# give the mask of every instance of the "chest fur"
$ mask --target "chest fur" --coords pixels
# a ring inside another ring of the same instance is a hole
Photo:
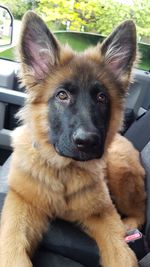
[[[53,217],[60,217],[72,221],[80,220],[80,218],[86,217],[94,213],[99,213],[105,204],[107,200],[106,199],[107,194],[105,186],[105,171],[101,163],[99,163],[94,166],[92,163],[92,169],[88,165],[89,169],[83,168],[74,163],[60,170],[52,168],[42,162],[37,165],[37,160],[33,159],[35,160],[29,162],[25,165],[21,165],[23,161],[14,160],[11,170],[9,178],[9,183],[11,187],[21,195],[28,202],[36,207],[41,209],[46,212],[48,216]]]
[[[94,173],[86,171],[85,169],[70,167],[65,170],[58,172],[57,181],[60,181],[61,186],[63,186],[63,190],[60,194],[60,190],[54,199],[57,209],[56,213],[56,217],[60,217],[72,221],[74,221],[82,219],[94,213],[99,213],[105,205],[107,196],[104,177],[104,172],[94,172]],[[61,207],[59,198],[57,198],[58,194],[62,198],[61,203],[64,203],[64,209],[58,209]]]

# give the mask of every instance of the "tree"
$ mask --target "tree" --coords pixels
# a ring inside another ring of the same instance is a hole
[[[95,30],[100,33],[106,35],[111,32],[112,29],[118,24],[122,21],[128,19],[133,19],[136,25],[139,38],[141,41],[145,39],[146,41],[150,40],[150,8],[150,1],[144,0],[132,0],[132,4],[129,5],[128,2],[116,0],[110,0],[106,1],[102,0],[101,1],[97,1],[97,7],[95,10],[95,16],[97,20],[95,24]]]
[[[24,14],[27,10],[35,8],[37,5],[37,4],[36,0],[10,0],[12,1],[8,0],[3,0],[3,4],[7,6],[11,11],[15,19],[21,19]]]
[[[114,0],[110,0],[106,1],[102,0],[101,1],[97,1],[97,6],[95,10],[95,15],[96,21],[95,25],[93,25],[91,26],[95,28],[95,31],[105,35],[109,34],[112,30],[117,25],[122,21],[128,18],[131,18],[130,9],[130,7],[118,1]]]
[[[113,28],[121,22],[126,19],[132,19],[135,21],[140,41],[150,41],[150,1],[144,0],[131,0],[129,5],[129,1],[123,0],[57,0],[3,0],[3,3],[10,8],[15,18],[20,19],[25,12],[29,9],[35,9],[38,14],[42,16],[47,23],[53,30],[57,30],[66,29],[67,27],[71,30],[81,30],[94,32],[99,33],[103,35],[107,35],[111,32]]]
[[[147,41],[150,37],[150,1],[144,0],[133,0],[129,2],[124,0],[84,0],[86,1],[78,0],[39,0],[37,12],[42,15],[49,25],[54,29],[65,29],[67,21],[71,22],[70,23],[70,29],[76,30],[80,30],[84,28],[87,31],[97,32],[103,35],[106,35],[111,32],[114,27],[122,21],[126,19],[133,19],[137,26],[137,30],[140,37],[143,41],[145,37]]]
[[[84,1],[80,0],[41,0],[40,2],[39,0],[37,12],[43,16],[49,25],[53,25],[54,29],[57,29],[62,28],[66,29],[66,24],[68,20],[70,23],[70,29],[77,30],[81,30],[82,27],[87,27],[89,22],[92,20],[93,12],[93,8],[96,4],[96,0],[88,0]]]
[[[139,35],[140,41],[145,41],[150,43],[150,1],[144,0],[140,0],[138,1],[134,0],[133,13],[133,19],[135,22],[137,27],[137,31]]]

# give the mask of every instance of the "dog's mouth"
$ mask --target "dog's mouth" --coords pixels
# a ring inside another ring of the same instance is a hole
[[[81,153],[77,156],[73,158],[74,160],[79,161],[87,161],[95,159],[97,159],[101,158],[101,157],[103,153],[99,154],[101,153],[97,154],[94,154],[90,153],[92,154],[87,154],[83,152],[79,152]]]
[[[69,148],[68,150],[68,147],[60,147],[56,144],[55,146],[54,144],[54,147],[57,153],[61,156],[71,158],[76,161],[87,161],[95,159],[100,159],[102,156],[104,152],[104,148],[102,147],[94,149],[91,149],[91,151],[87,152],[82,151],[75,148]]]

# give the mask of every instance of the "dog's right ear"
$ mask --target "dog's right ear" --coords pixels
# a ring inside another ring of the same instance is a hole
[[[22,26],[21,36],[19,44],[19,53],[21,64],[22,64],[23,74],[28,74],[32,75],[35,81],[39,81],[44,79],[48,74],[53,67],[58,64],[59,58],[60,46],[59,44],[42,19],[32,11],[28,11],[23,17]]]

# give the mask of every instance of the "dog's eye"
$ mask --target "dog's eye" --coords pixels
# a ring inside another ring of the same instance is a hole
[[[56,95],[57,99],[58,97],[61,101],[68,100],[69,96],[68,95],[65,91],[61,91]]]
[[[98,102],[102,103],[106,103],[107,102],[107,98],[105,94],[103,92],[99,92],[97,95],[97,98]]]

